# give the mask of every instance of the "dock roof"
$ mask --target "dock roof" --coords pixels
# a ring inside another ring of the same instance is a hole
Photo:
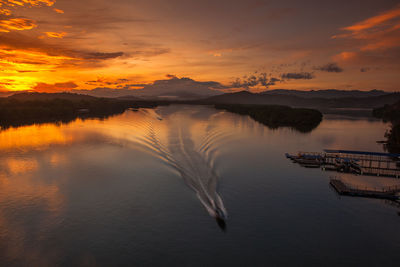
[[[338,150],[324,149],[324,152],[329,153],[334,153],[349,154],[368,155],[375,156],[394,157],[400,158],[400,154],[392,153],[374,152],[359,151],[345,150]]]

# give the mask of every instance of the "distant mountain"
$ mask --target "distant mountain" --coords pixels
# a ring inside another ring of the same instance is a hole
[[[116,98],[116,99],[121,100],[137,101],[141,101],[144,99],[135,96],[129,95],[124,95],[126,96],[121,96]]]
[[[90,90],[84,89],[75,89],[70,92],[84,94],[99,97],[105,97],[116,98],[128,96],[138,97],[142,99],[158,101],[192,100],[222,94],[224,93],[217,89],[225,88],[224,86],[217,82],[210,81],[202,82],[187,78],[180,78],[174,77],[174,78],[162,80],[157,80],[152,83],[146,84],[133,84],[127,87],[136,89],[125,89],[127,88],[116,89],[104,87],[95,88]]]
[[[107,98],[116,98],[121,97],[135,95],[137,90],[129,89],[116,89],[106,88],[98,87],[100,88],[88,89],[74,89],[69,92],[74,93],[88,95],[96,97]]]
[[[276,90],[271,90],[260,93],[266,95],[285,95],[296,96],[306,98],[332,98],[355,97],[368,97],[381,96],[386,95],[391,93],[380,90],[361,91],[359,90],[338,90],[334,89],[320,90],[302,91],[298,90],[278,89],[274,89]]]
[[[295,107],[309,107],[321,109],[334,108],[350,108],[354,109],[358,108],[367,109],[371,109],[382,106],[386,104],[392,104],[399,100],[400,100],[400,93],[394,93],[375,96],[363,97],[354,97],[320,98],[301,97],[293,95],[273,94],[257,93],[253,93],[246,91],[240,91],[242,92],[231,93],[210,97],[202,100],[201,103],[218,104],[243,104],[284,105]]]
[[[35,101],[39,100],[40,101],[57,99],[61,99],[73,101],[88,100],[92,100],[97,98],[92,96],[87,95],[72,93],[45,93],[29,92],[25,92],[23,93],[16,93],[12,95],[7,97],[7,99],[13,99],[23,101]]]

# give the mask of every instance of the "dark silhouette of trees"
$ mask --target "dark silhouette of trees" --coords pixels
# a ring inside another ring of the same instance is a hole
[[[390,129],[385,133],[386,140],[387,138],[386,144],[384,144],[386,150],[392,153],[400,153],[400,100],[394,104],[390,105],[385,105],[384,107],[378,108],[373,110],[373,115],[386,121],[390,121],[392,125]]]
[[[12,126],[18,126],[38,123],[57,122],[62,122],[66,123],[79,118],[103,118],[114,115],[123,113],[127,108],[154,107],[162,103],[146,101],[133,101],[91,97],[75,94],[64,93],[54,94],[45,94],[33,93],[31,94],[24,94],[16,95],[6,98],[0,98],[0,128],[6,128]]]
[[[293,128],[301,132],[310,132],[319,125],[323,117],[322,113],[317,110],[301,108],[292,108],[287,106],[271,105],[251,105],[229,104],[217,104],[214,106],[218,109],[223,109],[233,113],[244,115],[248,115],[255,120],[263,124],[272,129],[284,126]]]

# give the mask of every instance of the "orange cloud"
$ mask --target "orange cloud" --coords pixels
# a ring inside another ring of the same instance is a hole
[[[73,82],[58,83],[52,84],[48,84],[40,82],[33,88],[35,91],[42,92],[53,92],[58,91],[69,90],[77,88],[77,85]]]
[[[66,13],[64,11],[60,9],[55,8],[53,10],[57,13],[62,14]]]
[[[0,15],[10,16],[13,12],[11,10],[4,7],[9,7],[12,9],[14,9],[25,6],[36,7],[44,5],[49,6],[53,6],[56,0],[0,0]],[[7,33],[15,30],[19,31],[24,30],[29,30],[33,28],[37,27],[36,23],[34,20],[22,18],[14,18],[6,20],[0,20],[0,32],[5,32]],[[56,9],[55,10],[60,13],[64,11]]]
[[[376,16],[372,17],[360,22],[350,26],[346,27],[343,28],[343,30],[351,31],[353,32],[357,32],[373,28],[374,27],[378,26],[386,22],[395,18],[400,17],[400,5],[395,8],[391,10],[382,13]]]
[[[0,47],[0,66],[2,67],[0,71],[0,87],[8,91],[21,91],[28,90],[36,86],[38,82],[47,81],[53,81],[54,75],[50,73],[60,69],[62,67],[64,71],[74,65],[74,63],[78,63],[82,60],[60,55],[49,55],[46,53],[37,51],[21,50],[17,50],[7,47]]]
[[[341,53],[335,56],[334,55],[334,60],[337,61],[345,61],[350,60],[356,57],[357,55],[357,53],[353,52],[341,52]]]
[[[53,6],[56,1],[57,0],[21,0],[24,2],[28,4],[30,4],[34,6],[35,6],[39,5],[44,4],[48,6]]]
[[[362,21],[340,29],[348,32],[331,37],[335,39],[351,39],[355,41],[353,51],[348,51],[342,52],[334,57],[334,59],[342,61],[363,62],[370,62],[378,60],[387,62],[390,61],[390,57],[385,56],[391,54],[386,51],[400,49],[400,5],[398,5],[392,9]],[[393,62],[398,61],[398,58],[391,57]]]
[[[3,15],[9,16],[13,13],[8,9],[0,9],[0,14]]]
[[[9,7],[12,9],[25,6],[25,5],[30,6],[39,6],[43,5],[50,6],[54,5],[55,1],[56,0],[0,0],[0,7],[3,7],[3,8],[0,9],[0,15],[10,16],[13,12],[9,9],[4,7]],[[58,9],[54,9],[59,13],[63,12],[64,11]]]
[[[4,20],[0,20],[0,32],[9,32],[15,30],[20,31],[25,30],[29,30],[34,28],[37,27],[35,21],[29,19],[17,18],[13,18],[15,19]]]
[[[55,5],[53,4],[57,1],[55,0],[0,0],[0,5],[15,6],[24,6],[25,4],[33,6],[45,5],[50,6]]]
[[[52,38],[62,38],[68,34],[65,32],[44,32],[47,37]],[[42,37],[44,37],[43,35]]]

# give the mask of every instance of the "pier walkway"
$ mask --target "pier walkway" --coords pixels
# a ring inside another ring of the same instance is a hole
[[[328,170],[354,173],[364,175],[383,176],[400,178],[400,154],[387,153],[358,151],[325,149],[324,152],[298,152],[298,154],[293,156],[287,154],[286,156],[294,161],[305,167],[320,167],[324,170]]]
[[[377,189],[367,188],[359,188],[351,186],[346,184],[342,181],[338,179],[330,179],[330,185],[337,191],[339,195],[356,196],[360,197],[379,198],[386,199],[395,200],[399,199],[400,186],[394,186]]]

